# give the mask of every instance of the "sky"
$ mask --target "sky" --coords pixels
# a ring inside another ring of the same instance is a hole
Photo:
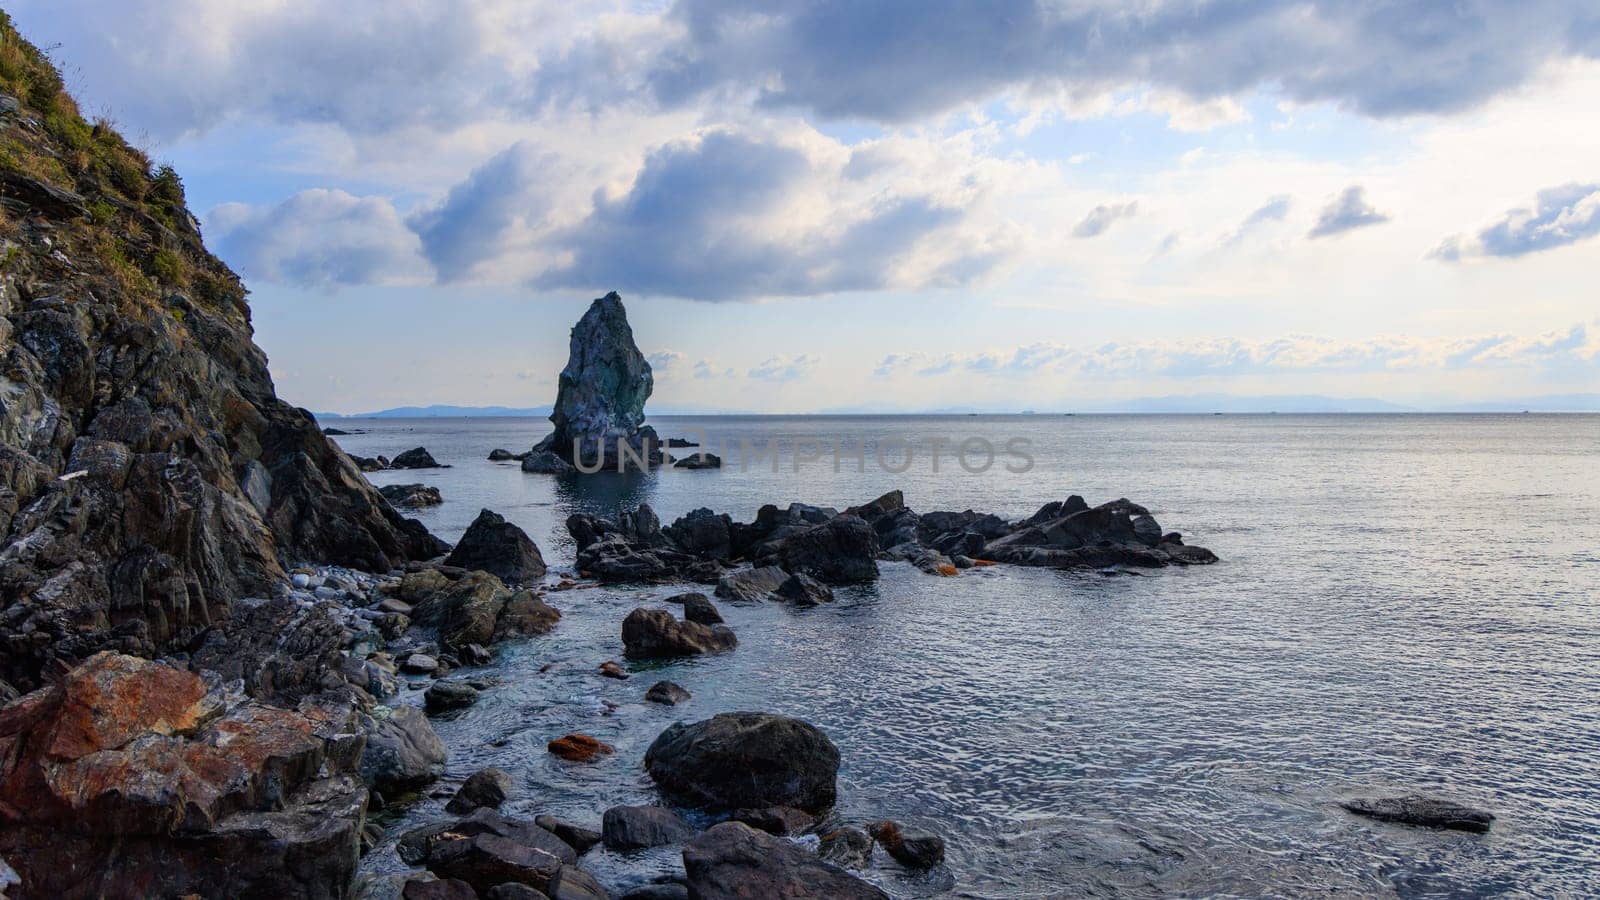
[[[766,412],[1069,409],[1146,396],[1319,394],[1425,405],[1600,390],[1600,8],[1579,0],[880,0],[589,2],[530,0],[239,0],[15,0],[7,6],[24,34],[51,53],[84,106],[180,172],[210,247],[243,275],[280,395],[307,408],[344,413],[413,404],[536,406],[552,402],[570,328],[592,298],[616,289],[657,376],[653,410]]]

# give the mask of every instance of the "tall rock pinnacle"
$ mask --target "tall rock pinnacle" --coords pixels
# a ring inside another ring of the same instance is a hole
[[[620,296],[614,292],[595,300],[571,331],[569,359],[560,376],[557,400],[550,418],[556,430],[535,449],[548,450],[571,462],[610,460],[620,440],[642,450],[648,458],[657,443],[652,429],[640,429],[645,417],[644,406],[653,389],[653,372],[636,345]]]

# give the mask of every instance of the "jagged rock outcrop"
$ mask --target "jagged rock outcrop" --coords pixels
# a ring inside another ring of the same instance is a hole
[[[636,468],[638,463],[627,463],[621,445],[635,449],[647,466],[662,464],[661,442],[652,429],[642,428],[645,403],[654,388],[651,367],[636,345],[620,296],[614,292],[595,300],[571,331],[569,360],[560,374],[557,399],[550,417],[555,430],[533,448],[533,455],[548,451],[566,461],[593,471],[598,467],[615,469],[622,454],[624,463]]]
[[[24,697],[0,711],[0,798],[0,853],[22,877],[25,896],[69,898],[125,898],[201,896],[338,898],[348,896],[355,872],[368,791],[354,771],[363,743],[349,707],[306,702],[295,711],[226,696],[189,672],[107,651],[91,658],[55,684]]]
[[[24,690],[105,648],[146,656],[186,646],[227,616],[236,598],[271,594],[289,561],[320,561],[379,571],[447,550],[418,523],[404,519],[368,484],[357,465],[322,433],[310,415],[277,399],[264,355],[251,339],[250,313],[240,280],[205,249],[175,172],[156,168],[107,126],[85,123],[50,64],[3,20],[0,32],[16,53],[0,79],[0,137],[8,151],[0,156],[0,283],[0,677]]]

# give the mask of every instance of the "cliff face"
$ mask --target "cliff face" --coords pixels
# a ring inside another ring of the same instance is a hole
[[[263,352],[253,343],[246,293],[236,276],[205,249],[176,172],[155,168],[108,125],[84,121],[53,68],[0,14],[0,677],[21,690],[103,648],[144,655],[184,649],[238,597],[271,593],[289,561],[321,561],[379,571],[447,549],[416,522],[395,514],[344,453],[322,436],[309,414],[277,399]]]

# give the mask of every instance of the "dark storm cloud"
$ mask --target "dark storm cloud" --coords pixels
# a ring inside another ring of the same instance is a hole
[[[930,0],[773,0],[754,6],[742,0],[679,0],[671,14],[684,27],[685,39],[661,56],[650,82],[665,103],[681,103],[710,90],[756,84],[763,105],[809,109],[825,117],[904,122],[991,97],[1009,88],[1089,92],[1143,83],[1204,99],[1275,84],[1297,102],[1331,101],[1373,117],[1448,112],[1467,108],[1523,82],[1550,59],[1600,53],[1595,13],[1570,0],[1507,3],[1494,0],[1415,0],[1385,3],[1291,0],[1170,0],[1148,3]]]
[[[1331,236],[1389,221],[1390,217],[1379,211],[1366,200],[1362,186],[1349,186],[1321,211],[1315,225],[1307,235],[1313,239]]]

